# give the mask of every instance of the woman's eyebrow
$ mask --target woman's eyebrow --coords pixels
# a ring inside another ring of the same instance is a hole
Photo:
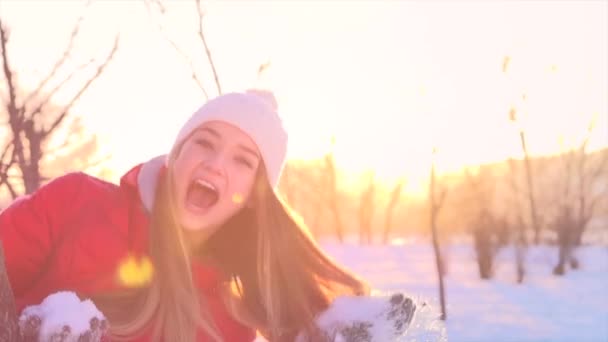
[[[260,157],[258,153],[253,149],[246,146],[242,144],[238,144],[237,147],[246,153],[251,155],[258,159],[260,159]],[[198,131],[203,132],[207,132],[217,138],[221,138],[221,134],[212,128],[208,127],[202,127],[198,129]]]
[[[199,131],[202,132],[207,132],[216,137],[217,138],[221,138],[221,135],[215,130],[211,128],[207,127],[206,127],[199,128]]]
[[[260,158],[257,152],[254,150],[241,144],[239,144],[238,147],[240,149],[249,154],[250,154],[258,159]]]

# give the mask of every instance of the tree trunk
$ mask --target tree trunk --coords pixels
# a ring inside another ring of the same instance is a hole
[[[401,193],[402,183],[400,183],[395,186],[391,195],[391,198],[386,210],[386,216],[384,229],[383,236],[383,243],[386,244],[388,243],[392,222],[394,209],[399,201],[399,198]]]
[[[334,217],[335,229],[338,238],[340,243],[344,242],[343,241],[343,226],[339,211],[337,193],[336,169],[333,154],[328,154],[325,158],[327,174],[328,178],[328,188],[330,192],[329,197],[329,205],[332,213]]]
[[[440,297],[441,311],[441,319],[446,321],[447,316],[445,300],[444,279],[443,280],[444,269],[438,240],[436,224],[436,220],[434,216],[435,215],[431,215],[431,224],[433,239],[433,245],[435,257],[437,274],[438,276]]]
[[[21,338],[19,334],[18,319],[15,307],[14,297],[5,268],[4,255],[1,241],[0,244],[0,342],[18,342]]]
[[[516,239],[515,254],[516,252],[516,265],[517,283],[519,284],[523,283],[525,275],[525,255],[527,243],[525,228],[523,221],[520,216],[519,220],[519,224],[518,235]]]
[[[25,194],[30,194],[39,189],[41,184],[40,161],[42,158],[42,136],[34,131],[34,124],[32,121],[28,121],[24,130],[29,146],[29,162],[20,164],[24,178]]]
[[[568,262],[577,268],[579,263],[574,259],[572,254],[575,243],[575,241],[579,228],[580,222],[575,222],[572,218],[570,208],[566,208],[557,222],[557,231],[559,247],[558,263],[553,270],[553,274],[560,276],[566,274],[566,266]]]
[[[475,249],[477,258],[479,274],[481,279],[491,279],[493,276],[493,249],[491,236],[489,231],[489,227],[481,225],[474,229],[473,233],[475,245]]]
[[[337,205],[336,200],[332,199],[331,209],[334,217],[335,223],[335,230],[339,241],[341,244],[344,240],[343,239],[343,226],[342,222]],[[335,196],[331,196],[333,197],[335,198]]]
[[[430,221],[435,259],[439,285],[439,290],[441,309],[441,313],[440,320],[446,320],[447,318],[444,284],[444,267],[439,244],[438,232],[436,223],[444,193],[442,193],[442,197],[438,201],[435,197],[435,167],[434,162],[431,169],[430,190],[429,198],[430,200]]]
[[[532,172],[529,155],[527,148],[524,131],[520,131],[520,137],[522,148],[524,152],[525,162],[526,178],[528,189],[528,198],[530,207],[531,221],[534,232],[534,242],[537,246],[540,241],[540,225],[538,221],[535,198],[534,193],[534,186]]]
[[[371,186],[362,194],[361,199],[359,210],[360,236],[360,244],[372,244],[372,231],[371,227],[373,214],[374,205],[373,200],[373,185],[369,185]]]
[[[389,243],[389,239],[392,222],[393,207],[395,206],[389,206],[386,212],[386,216],[383,234],[382,240],[385,245]]]

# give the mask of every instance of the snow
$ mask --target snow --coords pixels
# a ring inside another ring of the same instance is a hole
[[[92,318],[105,319],[101,312],[98,310],[91,300],[87,300],[81,301],[75,293],[67,291],[62,291],[49,295],[41,304],[27,307],[22,311],[20,318],[20,323],[24,323],[28,317],[35,316],[40,317],[41,321],[39,336],[39,341],[51,341],[51,336],[55,334],[59,334],[66,325],[71,328],[70,339],[66,341],[77,341],[79,336],[90,329],[90,322]]]
[[[608,248],[604,246],[585,246],[577,252],[582,269],[567,272],[565,276],[557,277],[550,273],[557,260],[557,248],[548,246],[531,246],[526,255],[527,274],[523,284],[516,284],[514,251],[511,247],[500,251],[496,259],[496,277],[491,281],[480,281],[477,271],[474,251],[469,243],[456,243],[443,248],[447,259],[448,273],[445,278],[447,309],[447,333],[450,342],[494,341],[499,342],[555,341],[608,342]],[[433,251],[429,241],[417,241],[399,245],[383,246],[379,245],[365,246],[327,242],[321,244],[330,255],[367,279],[374,288],[385,291],[400,291],[422,297],[434,306],[439,308],[438,289]]]
[[[445,324],[438,319],[439,313],[424,302],[404,294],[397,294],[376,292],[369,296],[362,297],[348,296],[338,297],[332,304],[329,309],[322,313],[317,319],[317,325],[329,336],[334,336],[333,341],[353,342],[353,336],[358,336],[357,341],[365,341],[364,336],[371,338],[371,341],[400,341],[415,342],[426,341],[441,342],[446,341]],[[302,341],[297,337],[296,342]]]
[[[447,263],[447,274],[445,279],[447,307],[447,335],[450,342],[474,342],[479,341],[512,342],[551,341],[608,342],[608,247],[599,245],[582,247],[576,252],[582,269],[568,271],[565,276],[557,277],[551,273],[557,259],[557,248],[549,246],[531,246],[526,255],[526,277],[523,284],[516,284],[513,248],[504,248],[496,257],[496,275],[493,280],[483,281],[478,278],[474,251],[469,243],[454,243],[443,248]],[[374,341],[436,341],[423,334],[437,328],[438,291],[433,251],[429,241],[411,241],[389,246],[376,245],[364,246],[326,242],[321,244],[328,254],[368,280],[376,292],[375,297],[363,299],[339,299],[319,320],[320,326],[331,326],[337,323],[372,319],[374,324],[370,330]],[[23,312],[20,321],[34,314],[42,317],[41,340],[59,331],[66,324],[72,327],[72,336],[77,336],[87,330],[92,317],[104,318],[89,300],[80,301],[74,293],[60,292],[46,298],[40,305],[27,307]],[[383,319],[390,308],[390,294],[399,292],[411,296],[418,309],[403,338],[391,338],[391,319]],[[422,301],[427,302],[429,306],[421,306]]]
[[[350,322],[364,322],[372,318],[375,324],[371,325],[370,334],[380,341],[386,341],[392,339],[391,328],[387,329],[382,325],[387,325],[386,312],[388,307],[387,303],[390,302],[384,297],[371,298],[340,297],[335,300],[330,308],[317,319],[318,324],[326,330],[331,329],[331,327],[343,321]]]

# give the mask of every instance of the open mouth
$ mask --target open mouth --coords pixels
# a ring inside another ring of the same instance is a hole
[[[187,192],[187,203],[196,208],[201,210],[207,209],[216,204],[219,199],[219,193],[213,184],[201,179],[197,179],[190,183]]]

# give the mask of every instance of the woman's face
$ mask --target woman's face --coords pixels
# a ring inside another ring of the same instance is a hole
[[[183,144],[179,153],[173,163],[173,184],[176,206],[176,212],[180,225],[188,232],[196,232],[196,236],[207,237],[212,234],[215,230],[246,205],[252,192],[261,158],[256,145],[249,136],[234,126],[218,121],[203,123]]]

